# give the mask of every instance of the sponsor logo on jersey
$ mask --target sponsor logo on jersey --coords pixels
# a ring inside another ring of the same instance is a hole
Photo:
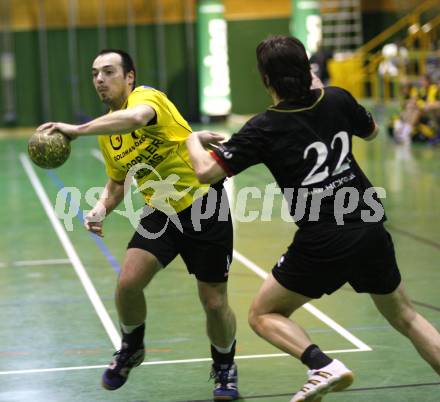
[[[119,133],[118,135],[114,135],[110,136],[110,143],[112,147],[114,150],[118,150],[121,149],[123,141],[122,142],[122,137]]]

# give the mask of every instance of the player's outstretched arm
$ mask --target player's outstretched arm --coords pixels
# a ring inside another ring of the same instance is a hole
[[[144,126],[157,115],[153,108],[147,105],[137,105],[127,109],[115,111],[97,118],[81,125],[75,125],[59,122],[48,122],[39,126],[37,130],[48,130],[49,134],[55,131],[59,131],[72,139],[79,136],[124,133],[129,133]]]
[[[84,220],[84,227],[91,232],[103,238],[103,221],[108,214],[121,202],[124,196],[124,183],[116,182],[110,178],[108,181],[100,198],[94,207],[86,216]]]
[[[207,131],[200,131],[198,132],[193,132],[186,141],[193,167],[200,183],[211,184],[218,182],[227,175],[225,171],[209,153],[205,148],[209,145],[216,144],[225,139],[224,137],[215,133]]]

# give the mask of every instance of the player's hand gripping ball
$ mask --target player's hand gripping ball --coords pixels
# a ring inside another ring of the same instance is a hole
[[[46,169],[52,169],[61,166],[68,158],[71,152],[70,139],[59,131],[56,131],[49,135],[47,134],[48,130],[41,131],[36,131],[31,137],[28,142],[28,152],[30,157],[35,164]]]

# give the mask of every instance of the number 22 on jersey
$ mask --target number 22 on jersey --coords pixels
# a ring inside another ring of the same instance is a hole
[[[321,182],[330,176],[329,167],[325,166],[324,170],[317,172],[327,161],[329,151],[325,143],[317,141],[309,145],[304,151],[303,159],[307,159],[310,150],[314,149],[317,154],[317,159],[315,164],[308,174],[301,183],[302,187]],[[337,175],[350,168],[348,161],[345,164],[344,162],[349,152],[349,138],[347,132],[341,131],[334,136],[330,145],[332,151],[337,140],[341,141],[342,146],[337,165],[331,174],[331,176]]]

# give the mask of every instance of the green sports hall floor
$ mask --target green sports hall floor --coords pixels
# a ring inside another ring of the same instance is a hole
[[[102,164],[96,154],[97,143],[93,137],[73,142],[73,152],[67,163],[57,170],[47,171],[31,165],[26,156],[26,137],[31,131],[14,129],[0,131],[1,224],[0,251],[0,401],[15,402],[121,401],[176,402],[210,400],[212,385],[208,380],[210,367],[208,342],[205,336],[203,314],[197,298],[195,281],[187,274],[180,258],[158,275],[146,293],[149,304],[146,344],[148,353],[144,365],[133,371],[127,385],[111,393],[100,388],[100,377],[118,342],[116,313],[113,301],[114,286],[127,242],[133,230],[127,219],[115,214],[105,223],[106,235],[102,241],[93,237],[83,229],[78,218],[73,218],[71,232],[61,225],[53,212],[59,190],[64,187],[77,187],[82,195],[80,210],[89,208],[83,196],[91,187],[104,185],[106,179]],[[325,400],[329,402],[440,402],[440,379],[417,354],[408,341],[394,331],[376,311],[368,295],[358,295],[345,286],[336,294],[314,302],[308,310],[302,309],[296,317],[321,347],[346,363],[356,373],[356,381],[350,389],[338,394],[329,394]],[[440,329],[440,148],[416,146],[409,152],[390,143],[383,132],[381,137],[371,143],[355,142],[355,154],[374,184],[386,188],[387,226],[395,241],[400,267],[412,299],[419,310]],[[299,362],[283,355],[255,335],[247,324],[247,310],[265,275],[290,242],[295,230],[294,225],[280,218],[280,196],[276,196],[272,221],[235,222],[235,257],[230,278],[230,299],[238,318],[238,361],[242,401],[285,402],[305,381],[305,369]],[[233,194],[246,185],[262,189],[274,180],[264,168],[259,166],[248,170],[233,180]],[[248,211],[261,209],[261,199],[248,202]],[[231,124],[214,128],[228,132],[233,131],[237,126]]]

